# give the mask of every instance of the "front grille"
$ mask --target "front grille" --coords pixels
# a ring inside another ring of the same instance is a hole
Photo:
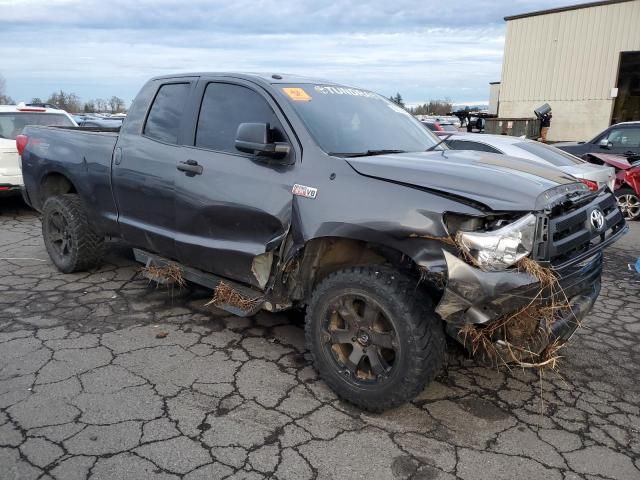
[[[578,206],[555,209],[538,216],[536,235],[536,242],[533,255],[536,260],[550,263],[554,268],[561,268],[577,258],[583,258],[594,253],[602,248],[625,227],[625,223],[614,196],[607,192],[602,192],[589,202]],[[604,224],[600,230],[596,229],[591,223],[591,213],[598,209],[604,214]]]

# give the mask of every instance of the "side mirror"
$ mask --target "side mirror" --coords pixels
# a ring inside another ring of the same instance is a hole
[[[609,142],[608,138],[605,138],[599,141],[599,145],[601,148],[605,148],[608,149],[612,147],[612,143],[610,142]]]
[[[237,150],[248,153],[267,156],[273,158],[284,158],[290,151],[290,145],[283,142],[272,142],[270,136],[270,128],[268,123],[241,123],[238,127],[236,135],[235,146]]]

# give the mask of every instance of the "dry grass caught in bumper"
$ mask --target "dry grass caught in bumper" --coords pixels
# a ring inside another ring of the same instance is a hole
[[[483,360],[498,366],[514,364],[523,368],[548,368],[555,369],[560,358],[558,352],[562,345],[558,340],[551,341],[552,327],[555,321],[563,314],[571,314],[572,308],[558,281],[558,276],[550,269],[529,258],[524,258],[517,263],[518,271],[528,273],[540,284],[540,289],[528,304],[516,311],[495,320],[485,325],[468,324],[459,329],[459,335],[473,356],[478,356]],[[548,292],[546,299],[542,296]]]
[[[212,300],[205,304],[205,306],[213,305],[216,306],[227,305],[236,307],[242,310],[250,310],[255,307],[258,303],[262,301],[262,297],[252,298],[244,295],[227,283],[220,281],[220,283],[216,286]]]
[[[159,284],[175,285],[181,288],[186,286],[186,281],[184,278],[182,269],[178,264],[170,263],[162,266],[150,264],[141,268],[140,271],[144,277]]]

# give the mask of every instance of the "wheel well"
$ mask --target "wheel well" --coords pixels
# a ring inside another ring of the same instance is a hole
[[[299,300],[307,299],[316,284],[331,273],[340,269],[351,266],[378,265],[387,265],[414,276],[419,282],[423,272],[413,261],[410,257],[395,249],[378,244],[352,239],[336,237],[323,237],[311,240],[306,244],[303,251],[290,264],[291,274],[289,278],[289,286],[292,298]]]
[[[40,204],[43,205],[48,198],[55,195],[60,195],[70,193],[78,193],[72,182],[65,176],[59,173],[50,173],[42,179],[40,187]]]

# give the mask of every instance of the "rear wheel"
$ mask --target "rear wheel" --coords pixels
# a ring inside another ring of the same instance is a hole
[[[616,197],[617,197],[618,205],[626,220],[635,220],[640,218],[640,196],[632,189],[628,187],[623,187],[614,192]]]
[[[89,222],[86,210],[80,198],[74,194],[66,194],[48,198],[43,207],[42,230],[45,246],[50,257],[57,268],[64,273],[69,273],[86,270],[98,265],[102,259],[104,247],[103,239]]]
[[[316,368],[327,383],[339,396],[358,406],[371,411],[381,411],[401,404],[413,398],[441,370],[444,359],[445,343],[441,321],[434,312],[430,299],[418,288],[416,280],[384,267],[352,267],[335,272],[322,281],[316,289],[307,310],[306,335]]]

